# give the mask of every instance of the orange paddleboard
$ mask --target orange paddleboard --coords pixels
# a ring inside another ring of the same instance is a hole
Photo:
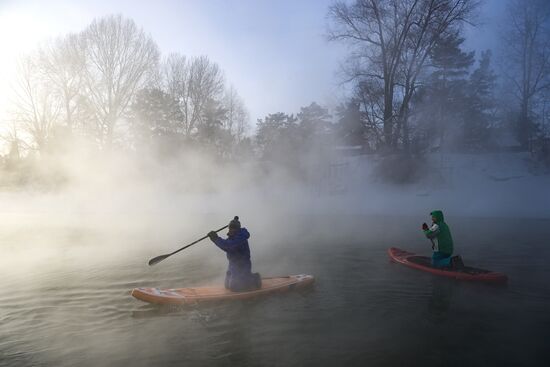
[[[160,304],[190,304],[202,302],[245,299],[278,292],[286,292],[291,290],[306,287],[314,283],[314,277],[310,275],[301,274],[282,277],[262,278],[262,288],[253,291],[235,292],[226,289],[222,286],[215,286],[188,288],[162,289],[160,288],[136,288],[131,292],[132,296],[138,299],[149,303]]]

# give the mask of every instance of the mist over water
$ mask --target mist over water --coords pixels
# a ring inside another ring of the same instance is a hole
[[[477,1],[465,0],[450,8],[447,1],[355,1],[323,3],[326,25],[323,31],[302,15],[317,16],[312,2],[238,5],[228,18],[227,4],[197,2],[185,9],[194,22],[177,21],[177,30],[165,14],[181,14],[179,6],[156,5],[159,11],[147,12],[147,28],[123,14],[90,16],[80,27],[41,43],[21,59],[14,77],[13,103],[7,105],[8,82],[0,86],[0,366],[490,366],[550,366],[547,348],[550,337],[550,137],[548,98],[548,31],[533,35],[536,42],[522,43],[522,29],[550,29],[550,9],[542,0],[511,1],[506,22],[519,25],[504,32],[503,53],[468,49],[480,31],[470,28],[478,10],[490,15],[493,2],[481,8]],[[266,277],[306,274],[316,277],[313,288],[250,300],[161,308],[134,299],[129,292],[136,287],[182,288],[224,284],[227,256],[207,239],[151,267],[146,262],[159,255],[167,254],[227,224],[236,214],[251,234],[252,270]],[[507,274],[509,282],[500,286],[454,281],[390,262],[387,253],[390,246],[429,256],[433,246],[420,229],[432,210],[442,210],[454,237],[454,250],[467,265]],[[311,83],[317,67],[300,54],[328,56],[328,48],[310,51],[326,41],[337,42],[343,60],[337,77],[348,81],[323,101],[310,101],[325,88],[312,92],[326,75]],[[0,18],[14,30],[30,9],[16,6],[1,9]],[[228,48],[209,56],[194,54],[179,37],[184,32],[206,51],[223,43]],[[290,100],[286,106],[305,105],[297,111],[276,109],[260,117],[249,113],[280,104],[276,92]],[[162,50],[153,35],[171,31],[170,44],[177,38],[178,49]],[[517,61],[522,53],[532,52],[533,80]],[[12,33],[15,41],[1,50],[13,61],[23,34]],[[326,33],[305,46],[293,34]],[[289,28],[280,34],[282,12],[292,12]],[[246,100],[239,95],[235,80],[247,85]],[[0,72],[5,74],[11,61],[0,61]],[[276,70],[299,71],[300,79]],[[28,26],[30,37],[41,28]],[[408,40],[397,48],[392,39]],[[237,76],[253,63],[256,69]]]
[[[501,365],[544,361],[543,347],[548,335],[550,297],[547,243],[550,225],[544,176],[534,178],[512,163],[523,156],[509,155],[503,166],[495,156],[445,156],[446,166],[454,172],[440,179],[441,155],[430,156],[426,163],[435,169],[416,183],[397,185],[378,180],[376,175],[381,163],[375,156],[346,157],[337,154],[322,162],[305,162],[313,181],[279,167],[250,162],[220,164],[206,155],[192,155],[163,164],[136,159],[131,155],[114,153],[96,158],[66,157],[64,185],[52,190],[5,190],[0,196],[3,204],[0,214],[1,246],[4,262],[0,271],[1,365],[14,366],[213,365],[365,365],[393,366],[415,359],[416,363],[435,366],[452,354],[449,365],[486,365],[486,354]],[[146,266],[150,258],[170,252],[225,224],[236,214],[251,233],[252,269],[266,276],[307,273],[316,276],[313,290],[249,301],[180,308],[160,308],[143,303],[129,296],[135,286],[172,288],[222,284],[228,260],[208,239],[152,267]],[[510,280],[508,286],[500,287],[454,282],[390,263],[385,250],[393,246],[428,255],[432,248],[419,229],[432,209],[443,209],[455,239],[455,249],[469,265],[506,273]],[[468,353],[454,353],[457,344]],[[502,345],[517,344],[515,349],[504,349]],[[320,167],[317,175],[310,167]]]
[[[232,302],[206,306],[159,308],[130,298],[129,291],[136,286],[180,287],[222,283],[226,264],[223,254],[209,242],[201,243],[153,267],[146,266],[147,259],[193,239],[209,228],[213,216],[198,215],[193,230],[176,229],[169,234],[154,234],[136,228],[105,231],[100,228],[36,228],[13,232],[2,246],[7,259],[2,270],[1,303],[3,332],[0,337],[1,365],[11,366],[42,365],[182,365],[290,365],[333,364],[362,365],[366,363],[387,366],[405,363],[410,360],[427,365],[438,365],[442,357],[451,365],[486,365],[486,356],[499,365],[543,365],[545,342],[548,338],[549,272],[546,265],[550,255],[545,242],[550,235],[548,219],[531,220],[457,217],[447,219],[455,237],[457,251],[468,264],[508,273],[510,280],[506,287],[456,282],[390,263],[386,253],[387,247],[400,246],[419,253],[430,253],[430,243],[418,233],[418,218],[405,216],[320,215],[296,216],[263,227],[258,221],[242,219],[251,232],[253,268],[266,276],[300,273],[314,274],[317,282],[312,290],[242,302]],[[455,353],[458,345],[467,353]]]

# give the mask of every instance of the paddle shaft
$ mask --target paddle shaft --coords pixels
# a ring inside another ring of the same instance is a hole
[[[149,261],[149,265],[151,266],[185,249],[207,238],[209,236],[207,235],[203,237],[179,249],[169,254],[159,256],[154,258]],[[225,225],[224,227],[220,228],[214,232],[218,232],[228,227],[230,225]]]
[[[169,256],[171,256],[193,245],[209,237],[207,235],[203,237],[181,248],[169,254]],[[215,231],[216,232],[218,232],[228,227],[228,225],[225,226]]]
[[[429,238],[432,244],[432,250],[435,250],[435,243],[433,239],[431,238]]]

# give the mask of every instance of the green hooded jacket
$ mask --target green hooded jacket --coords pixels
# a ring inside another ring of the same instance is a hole
[[[427,237],[431,239],[436,238],[438,243],[438,251],[451,256],[453,253],[453,242],[449,226],[445,223],[444,218],[443,212],[441,210],[437,210],[430,213],[430,215],[436,219],[435,223],[438,227],[435,231],[431,229],[425,230],[424,232]]]

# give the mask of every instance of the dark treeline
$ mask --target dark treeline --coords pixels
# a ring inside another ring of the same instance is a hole
[[[542,0],[510,0],[499,47],[477,53],[465,48],[464,25],[475,23],[481,2],[473,0],[356,0],[335,2],[328,10],[329,41],[346,43],[350,49],[341,70],[344,81],[353,87],[348,99],[332,112],[314,102],[294,114],[276,112],[258,120],[256,130],[251,132],[249,117],[244,101],[226,80],[220,66],[205,56],[196,57],[174,54],[162,57],[155,41],[132,21],[121,16],[110,16],[95,20],[81,32],[64,36],[44,44],[20,62],[16,98],[7,141],[11,150],[4,158],[4,170],[18,170],[43,157],[69,153],[83,139],[100,152],[123,150],[154,157],[161,163],[190,151],[210,154],[224,162],[251,159],[277,164],[298,173],[306,171],[312,162],[321,162],[336,149],[403,157],[405,167],[423,154],[434,150],[473,153],[509,149],[530,152],[533,157],[550,165],[550,4]]]
[[[338,1],[329,8],[330,27],[329,40],[349,44],[350,51],[343,68],[344,77],[354,86],[354,95],[347,107],[349,116],[354,116],[358,121],[348,123],[351,135],[361,134],[361,138],[355,137],[355,141],[363,140],[369,149],[376,152],[413,154],[436,148],[461,152],[481,152],[502,147],[505,135],[511,135],[516,143],[506,142],[519,150],[528,151],[540,159],[550,160],[550,131],[548,103],[550,94],[550,3],[542,0],[510,0],[506,3],[507,15],[502,25],[501,42],[496,48],[500,57],[496,73],[491,50],[483,51],[478,55],[464,48],[464,25],[475,23],[482,2],[473,0],[358,0],[350,2]]]

